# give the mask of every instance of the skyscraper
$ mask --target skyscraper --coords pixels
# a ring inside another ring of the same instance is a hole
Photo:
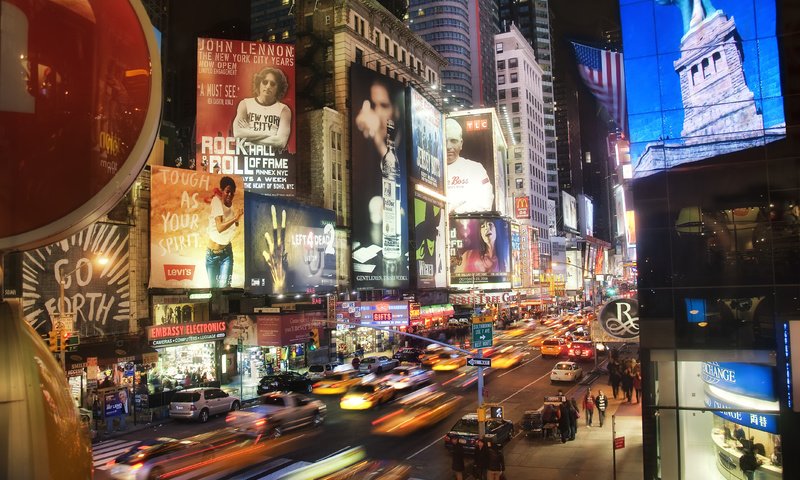
[[[489,0],[468,0],[464,2],[421,0],[410,0],[409,5],[408,23],[412,31],[417,33],[447,59],[449,64],[442,72],[442,81],[443,95],[447,100],[443,107],[447,110],[454,110],[473,107],[490,107],[495,105],[497,96],[494,61],[495,48],[494,37],[499,31],[498,9],[496,2]]]

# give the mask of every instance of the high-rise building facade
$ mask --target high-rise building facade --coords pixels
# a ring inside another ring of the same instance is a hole
[[[542,73],[543,112],[545,135],[545,150],[548,197],[557,201],[559,189],[558,185],[556,127],[556,106],[554,96],[553,59],[551,44],[551,34],[549,0],[538,0],[531,2],[515,0],[499,0],[499,15],[502,29],[511,24],[515,24],[524,37],[533,48],[537,63],[541,67]]]
[[[496,90],[494,60],[494,36],[498,31],[498,5],[492,0],[447,0],[443,1],[413,0],[409,2],[408,24],[412,31],[416,32],[448,61],[448,66],[442,70],[443,97],[447,100],[444,105],[445,110],[455,110],[474,107],[490,107],[495,105],[497,95]]]
[[[508,146],[508,165],[507,190],[513,202],[513,216],[518,222],[535,227],[538,233],[540,255],[549,255],[550,247],[547,225],[547,185],[545,151],[545,141],[542,87],[542,68],[537,64],[533,49],[516,26],[511,25],[507,32],[495,36],[498,98],[498,112]]]

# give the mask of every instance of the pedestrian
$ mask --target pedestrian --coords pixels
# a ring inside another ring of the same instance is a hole
[[[739,462],[739,468],[743,471],[746,480],[753,480],[755,471],[762,464],[757,458],[754,453],[752,447],[745,449],[744,454],[740,457]]]
[[[565,400],[560,404],[559,409],[559,430],[561,438],[562,443],[566,443],[570,439],[571,431],[571,424],[572,420],[571,409],[569,403]]]
[[[586,420],[586,424],[589,428],[592,426],[594,409],[595,408],[594,399],[591,394],[591,391],[587,389],[586,395],[583,401],[583,407],[585,415]]]
[[[620,365],[618,361],[615,359],[610,362],[608,369],[609,373],[609,382],[611,386],[614,399],[616,399],[618,395],[619,391],[621,376]]]
[[[463,447],[460,443],[456,442],[453,448],[452,457],[452,469],[457,480],[463,480],[464,470],[465,472],[464,457],[464,452]]]
[[[488,468],[487,448],[483,438],[477,438],[475,445],[474,455],[473,472],[476,480],[486,480],[487,466]]]
[[[578,419],[580,418],[580,414],[577,403],[574,397],[569,400],[570,414],[570,436],[569,440],[575,440],[577,432],[578,426]]]
[[[354,370],[359,370],[360,362],[360,360],[358,356],[355,356],[352,361],[351,363]]]
[[[489,441],[486,445],[487,455],[488,480],[500,480],[505,468],[504,461],[504,457],[500,446],[493,442]]]
[[[594,402],[598,412],[599,426],[603,427],[605,416],[605,412],[608,405],[608,400],[602,390],[600,390],[596,398],[595,396]]]
[[[635,392],[636,396],[636,401],[637,405],[641,400],[642,390],[642,385],[641,370],[637,368],[634,373],[633,380],[633,388]]]
[[[633,374],[630,368],[626,367],[623,372],[621,381],[622,385],[622,389],[627,403],[631,403],[632,399],[633,381]]]

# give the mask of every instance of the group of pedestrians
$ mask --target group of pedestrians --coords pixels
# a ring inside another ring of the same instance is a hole
[[[597,396],[592,396],[592,391],[587,389],[586,395],[583,401],[583,406],[585,417],[587,427],[592,427],[595,408],[598,414],[599,427],[603,427],[605,419],[605,413],[608,407],[608,399],[602,390],[598,390]]]
[[[500,445],[482,438],[478,438],[475,444],[475,448],[473,454],[473,474],[475,479],[480,480],[504,480],[505,463],[503,454]],[[457,443],[453,446],[452,457],[452,469],[457,480],[463,480],[466,469],[465,452],[461,444]]]
[[[641,368],[641,364],[634,359],[619,360],[618,358],[612,358],[609,362],[608,368],[609,374],[609,382],[611,386],[614,399],[617,399],[620,392],[627,403],[640,403],[642,389]],[[632,402],[634,393],[636,401]]]

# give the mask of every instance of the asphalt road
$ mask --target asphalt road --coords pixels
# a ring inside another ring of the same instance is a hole
[[[412,466],[412,478],[430,480],[451,478],[450,457],[444,447],[442,438],[462,414],[477,411],[477,390],[475,381],[465,389],[459,388],[455,379],[461,372],[436,372],[435,381],[448,391],[463,396],[461,407],[458,411],[439,423],[405,437],[389,437],[371,434],[372,421],[398,408],[389,403],[379,408],[367,411],[347,411],[339,408],[339,396],[312,395],[324,401],[328,407],[328,415],[322,428],[307,428],[282,436],[268,451],[233,465],[209,467],[178,478],[277,478],[279,472],[305,465],[357,446],[363,446],[370,458],[399,461]],[[518,424],[525,410],[536,409],[542,405],[544,396],[555,394],[560,387],[568,397],[581,386],[573,384],[551,385],[548,374],[558,359],[542,359],[538,350],[529,346],[527,341],[534,336],[548,335],[549,330],[539,327],[536,331],[514,338],[504,338],[503,332],[495,332],[499,339],[497,348],[510,344],[517,345],[525,354],[520,364],[510,369],[491,369],[486,377],[484,401],[502,404],[504,408],[504,416]],[[226,427],[224,417],[213,418],[206,424],[172,422],[135,432],[94,446],[97,479],[109,478],[108,471],[103,465],[116,451],[135,445],[144,440],[165,437],[182,438]],[[587,374],[595,364],[586,362],[583,366]],[[518,437],[511,442],[521,441]]]

